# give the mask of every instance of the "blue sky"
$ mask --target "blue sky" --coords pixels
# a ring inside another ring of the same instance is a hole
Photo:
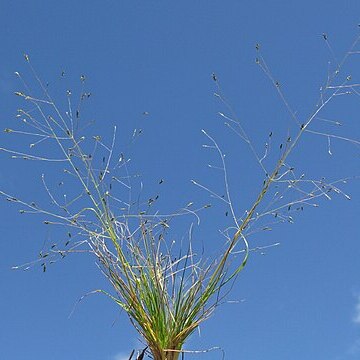
[[[21,86],[13,73],[18,70],[33,84],[22,54],[29,53],[34,66],[53,92],[60,106],[64,106],[64,87],[79,91],[79,75],[87,74],[86,88],[93,94],[84,110],[86,117],[96,123],[87,130],[91,134],[101,134],[110,141],[113,125],[118,129],[118,147],[132,156],[134,173],[141,173],[146,195],[160,190],[159,209],[165,211],[178,208],[192,201],[202,204],[209,202],[209,194],[191,185],[191,178],[219,189],[222,180],[206,165],[216,159],[201,147],[206,140],[200,129],[206,129],[224,149],[229,163],[230,183],[237,209],[244,211],[261,186],[262,178],[257,165],[246,146],[226,128],[217,113],[227,111],[213,95],[217,90],[211,74],[216,73],[223,91],[257,149],[261,153],[270,131],[274,133],[274,150],[294,128],[294,123],[275,89],[255,62],[255,43],[261,43],[262,54],[299,119],[305,119],[314,109],[321,85],[326,79],[328,68],[347,51],[358,34],[360,6],[358,1],[335,2],[323,1],[127,1],[2,1],[0,5],[0,107],[0,122],[3,128],[12,128],[19,99],[12,94]],[[295,217],[295,224],[286,223],[269,232],[261,232],[251,238],[251,246],[264,246],[279,242],[280,246],[267,249],[265,255],[255,251],[229,298],[238,302],[223,305],[201,329],[201,336],[195,333],[185,347],[190,350],[205,350],[217,346],[225,351],[226,359],[297,359],[337,360],[358,359],[360,355],[360,335],[359,226],[357,222],[360,194],[358,181],[350,181],[340,187],[352,196],[351,202],[340,196],[334,196],[333,200],[319,199],[319,208],[310,208]],[[57,241],[62,232],[44,227],[40,218],[20,216],[16,207],[4,201],[1,206],[0,281],[2,291],[0,311],[0,356],[12,360],[32,359],[71,360],[123,360],[132,349],[141,347],[127,318],[105,297],[94,295],[81,302],[69,320],[69,315],[78,299],[91,290],[109,287],[90,256],[75,255],[53,266],[44,274],[38,266],[26,272],[11,270],[11,266],[36,259],[45,241]],[[330,156],[326,138],[308,135],[299,145],[290,161],[295,164],[299,175],[304,172],[310,178],[336,179],[359,174],[359,149],[346,142],[333,140]],[[55,166],[10,160],[7,154],[1,153],[0,189],[30,201],[47,198],[41,184],[41,173],[57,178]],[[324,111],[322,117],[344,123],[340,129],[321,127],[337,135],[359,139],[359,96],[338,96]],[[214,254],[223,240],[217,231],[228,225],[223,208],[215,203],[195,231],[194,238],[204,242],[207,253]],[[1,147],[28,150],[27,138],[1,134]],[[359,58],[353,55],[344,69],[354,83],[360,83]],[[186,358],[221,359],[221,350],[185,356]],[[130,140],[134,129],[142,128],[142,135],[135,141]],[[327,33],[334,55],[330,52],[322,36]],[[177,237],[185,236],[180,223]],[[162,177],[165,181],[160,189],[158,182]],[[60,79],[63,69],[66,76]]]

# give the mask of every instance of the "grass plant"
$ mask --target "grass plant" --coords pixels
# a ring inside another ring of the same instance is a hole
[[[227,111],[218,114],[229,129],[236,133],[240,140],[248,145],[263,173],[260,189],[251,206],[240,216],[234,205],[229,185],[225,156],[216,139],[203,129],[204,135],[208,142],[205,148],[217,152],[225,190],[224,196],[193,179],[193,184],[209,193],[212,197],[224,203],[234,225],[222,231],[225,237],[224,250],[213,260],[197,259],[192,245],[191,226],[187,243],[179,248],[168,242],[167,236],[169,225],[174,217],[192,215],[199,219],[199,213],[208,206],[193,209],[191,204],[171,214],[164,215],[151,211],[156,198],[149,199],[142,207],[133,199],[132,178],[127,158],[123,155],[115,156],[116,128],[110,145],[106,145],[100,136],[86,137],[79,126],[82,105],[92,95],[85,91],[85,76],[80,77],[82,87],[77,104],[73,105],[73,95],[69,90],[66,95],[68,108],[65,112],[60,109],[33,67],[28,54],[24,57],[39,87],[39,96],[34,95],[20,73],[15,73],[23,83],[23,90],[15,93],[25,103],[25,107],[18,110],[17,116],[21,121],[20,129],[4,129],[10,135],[28,136],[36,140],[30,144],[30,151],[25,152],[4,148],[0,149],[13,157],[29,161],[54,162],[61,165],[65,174],[78,184],[79,191],[70,199],[59,200],[59,196],[52,192],[43,174],[42,180],[45,190],[56,210],[44,208],[37,204],[24,201],[3,191],[0,192],[8,201],[16,203],[21,207],[20,212],[41,214],[46,217],[45,225],[64,225],[68,230],[68,239],[61,248],[53,245],[35,261],[15,268],[28,268],[37,263],[46,271],[48,265],[69,254],[76,252],[90,253],[97,258],[98,267],[113,287],[114,292],[96,291],[104,294],[126,312],[132,324],[145,341],[147,348],[137,356],[141,360],[147,352],[154,360],[176,360],[185,354],[183,346],[190,335],[212,314],[216,307],[224,301],[233,283],[246,265],[251,251],[256,249],[249,245],[248,236],[256,231],[255,224],[260,222],[262,231],[270,228],[262,223],[263,218],[271,218],[270,223],[292,221],[291,212],[315,205],[318,198],[330,198],[330,193],[336,193],[351,199],[340,187],[345,178],[328,183],[323,179],[308,179],[298,174],[287,162],[304,134],[311,133],[325,137],[329,143],[333,140],[345,140],[359,147],[360,141],[314,130],[310,127],[319,117],[325,107],[337,96],[351,94],[359,95],[356,84],[341,71],[348,57],[355,53],[359,37],[340,63],[336,63],[334,70],[326,79],[314,110],[304,121],[298,118],[287,102],[280,85],[273,77],[257,45],[257,63],[272,83],[289,112],[291,120],[296,128],[295,137],[288,137],[280,146],[280,154],[274,163],[265,165],[270,155],[271,133],[263,157],[258,153],[222,92],[218,78],[214,73],[213,78],[217,90],[215,94]],[[58,152],[53,156],[38,154],[35,150],[43,143],[55,145]],[[120,198],[112,189],[114,183],[120,184],[124,191]],[[284,197],[291,191],[292,198]]]

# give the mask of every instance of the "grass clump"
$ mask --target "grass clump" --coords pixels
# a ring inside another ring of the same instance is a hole
[[[270,167],[264,164],[271,154],[267,143],[264,157],[259,155],[222,93],[217,76],[213,73],[213,79],[217,88],[216,96],[226,108],[227,113],[219,113],[226,126],[236,133],[240,140],[248,145],[264,175],[259,191],[250,207],[240,217],[235,209],[230,191],[224,153],[215,139],[203,130],[204,135],[209,143],[204,147],[216,151],[220,160],[219,168],[223,176],[224,196],[193,180],[193,184],[208,192],[212,197],[224,202],[234,224],[223,232],[226,239],[223,251],[212,261],[197,257],[192,245],[192,227],[190,227],[187,244],[178,247],[168,240],[169,223],[176,217],[191,214],[198,218],[198,213],[208,206],[192,209],[191,204],[168,216],[150,212],[157,197],[149,199],[143,208],[133,198],[132,176],[128,167],[129,160],[123,155],[115,156],[116,128],[110,145],[106,145],[98,135],[87,139],[78,125],[83,104],[92,94],[85,91],[85,76],[81,76],[81,89],[78,104],[74,106],[71,90],[66,93],[68,108],[65,114],[60,110],[32,66],[29,56],[25,58],[40,89],[40,96],[34,95],[19,72],[15,73],[23,82],[24,90],[14,93],[26,103],[27,109],[18,109],[18,115],[26,129],[5,129],[5,133],[30,136],[35,139],[30,145],[31,151],[25,152],[2,148],[14,158],[61,164],[64,172],[78,188],[78,192],[72,191],[72,198],[61,201],[53,194],[43,174],[42,179],[44,188],[56,210],[44,208],[37,204],[27,202],[1,191],[8,201],[21,205],[20,213],[35,213],[44,215],[46,225],[63,225],[69,230],[67,240],[61,248],[57,245],[52,245],[47,252],[43,252],[35,263],[40,263],[45,272],[48,264],[75,252],[86,252],[96,257],[98,266],[115,290],[111,293],[101,290],[95,291],[105,294],[126,312],[132,324],[141,335],[148,347],[137,358],[142,358],[147,350],[154,360],[177,360],[184,352],[183,345],[191,334],[209,317],[231,289],[231,285],[246,265],[250,252],[257,249],[250,248],[248,238],[255,230],[253,225],[268,217],[272,218],[271,222],[292,222],[291,210],[301,210],[308,206],[316,206],[315,199],[324,197],[329,199],[331,191],[350,199],[338,186],[339,181],[327,183],[322,179],[307,179],[288,164],[288,158],[306,133],[314,133],[311,127],[328,103],[337,96],[356,88],[349,77],[342,79],[340,70],[357,45],[358,38],[341,63],[337,65],[321,90],[320,98],[313,113],[303,121],[298,118],[286,102],[279,83],[275,81],[263,58],[257,44],[258,57],[256,61],[271,81],[285,103],[296,130],[294,138],[289,136],[280,146],[280,154]],[[34,152],[41,143],[51,143],[51,156]],[[123,191],[120,197],[113,192],[113,184],[120,184]],[[316,132],[329,140],[337,136],[325,132]],[[284,197],[290,190],[297,195],[289,200]],[[347,138],[340,138],[359,146],[359,141]],[[270,226],[261,224],[261,230],[268,230]],[[271,192],[271,198],[267,205],[263,204]],[[27,268],[34,263],[28,263],[21,268]],[[277,191],[272,192],[275,184]]]

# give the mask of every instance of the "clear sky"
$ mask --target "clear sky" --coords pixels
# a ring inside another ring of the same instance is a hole
[[[201,147],[206,140],[200,129],[206,129],[224,149],[229,162],[232,192],[237,209],[244,211],[257,194],[263,180],[253,157],[242,141],[225,128],[217,112],[227,112],[213,94],[217,90],[211,74],[216,73],[222,88],[257,150],[262,154],[269,132],[274,132],[274,152],[295,126],[275,89],[256,63],[255,43],[261,43],[262,53],[296,115],[303,120],[313,111],[328,70],[347,51],[359,32],[360,5],[358,0],[339,1],[235,1],[162,1],[115,0],[91,1],[0,1],[0,123],[3,128],[13,128],[19,99],[13,94],[21,85],[13,74],[17,70],[32,82],[22,53],[30,54],[33,64],[62,106],[65,96],[60,90],[64,85],[77,91],[81,74],[87,75],[87,90],[93,94],[85,109],[87,118],[96,122],[88,131],[92,134],[101,134],[110,141],[113,126],[118,125],[118,147],[130,153],[133,160],[132,172],[141,174],[146,194],[160,191],[159,210],[176,209],[192,201],[202,204],[212,201],[215,206],[202,215],[203,223],[195,230],[194,241],[202,241],[208,254],[216,253],[223,239],[217,231],[229,224],[223,210],[209,195],[191,184],[191,178],[219,189],[222,181],[206,164],[216,159]],[[309,207],[294,216],[294,224],[285,223],[270,232],[261,232],[251,237],[251,247],[271,245],[280,241],[280,246],[252,253],[246,269],[239,278],[229,298],[239,302],[224,304],[186,345],[187,350],[205,350],[217,346],[224,350],[226,359],[276,360],[285,359],[347,360],[360,358],[360,304],[359,181],[350,181],[340,187],[353,198],[349,202],[342,196],[320,199],[318,208]],[[69,320],[69,315],[78,299],[91,290],[109,287],[90,256],[74,255],[52,266],[44,274],[39,266],[25,272],[11,270],[11,266],[36,259],[45,242],[58,241],[63,232],[43,226],[40,218],[19,215],[17,207],[3,200],[0,209],[1,218],[0,265],[0,359],[19,360],[124,360],[133,348],[142,348],[125,314],[102,295],[92,295],[81,302]],[[343,141],[332,140],[330,156],[326,138],[308,134],[289,161],[296,165],[297,174],[319,179],[323,176],[330,180],[359,174],[359,149]],[[11,160],[7,154],[0,153],[0,189],[30,201],[37,199],[47,203],[40,176],[44,172],[56,178],[54,166]],[[359,139],[359,97],[354,95],[336,97],[323,114],[323,118],[344,123],[340,129],[324,121],[313,129]],[[0,134],[1,147],[28,150],[28,138]],[[360,82],[360,55],[353,55],[344,70],[354,84]],[[185,356],[189,359],[222,359],[221,350]],[[133,142],[131,138],[134,128],[142,130],[142,135]],[[180,223],[178,239],[185,235]],[[322,37],[327,34],[331,51]],[[64,69],[65,77],[59,80]]]

